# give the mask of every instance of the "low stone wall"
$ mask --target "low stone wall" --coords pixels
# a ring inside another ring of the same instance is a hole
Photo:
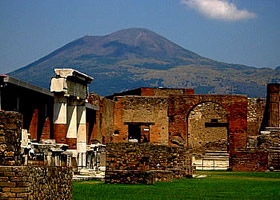
[[[0,165],[7,165],[11,166],[16,165],[21,165],[20,152],[20,139],[21,135],[22,119],[22,115],[19,113],[15,112],[11,112],[1,111],[0,109]]]
[[[72,199],[72,168],[66,167],[35,166],[22,166],[22,161],[20,153],[20,144],[22,121],[22,115],[16,112],[12,112],[0,111],[0,199],[24,199],[37,200]]]
[[[231,169],[234,171],[266,171],[268,168],[268,156],[267,152],[263,150],[253,149],[248,149],[244,150],[236,151],[231,155],[230,160]]]
[[[144,144],[134,143],[111,143],[106,146],[107,151],[106,160],[106,170],[105,183],[135,183],[152,184],[158,181],[170,181],[174,178],[179,178],[184,177],[191,176],[193,172],[192,169],[191,158],[191,154],[188,149],[179,147],[171,147],[159,145]]]
[[[68,167],[50,167],[42,166],[38,167],[32,166],[0,166],[0,199],[26,199],[35,200],[72,199],[72,169]]]

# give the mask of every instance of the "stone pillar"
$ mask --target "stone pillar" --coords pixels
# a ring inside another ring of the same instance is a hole
[[[71,105],[68,106],[68,112],[67,110],[68,116],[68,122],[67,139],[67,144],[69,145],[69,149],[76,149],[77,147],[77,130],[78,126],[77,117],[77,106],[75,102],[72,102]]]
[[[272,83],[274,84],[268,84],[267,89],[267,94],[268,112],[268,126],[271,127],[280,127],[280,84]]]
[[[81,153],[79,157],[80,158],[79,163],[79,165],[85,167],[86,165],[86,107],[83,105],[81,105],[77,107],[78,113],[78,124],[77,141],[77,151]]]
[[[54,112],[53,123],[54,125],[53,136],[57,143],[66,143],[67,125],[67,101],[66,97],[62,96],[56,96],[56,98],[54,100]]]
[[[86,113],[85,103],[88,95],[87,86],[93,79],[93,78],[76,70],[70,69],[55,69],[56,77],[52,78],[51,83],[51,90],[54,94],[56,100],[59,96],[64,98],[65,105],[59,104],[59,108],[63,110],[63,116],[60,112],[56,111],[54,115],[57,115],[56,119],[60,119],[61,116],[61,124],[65,125],[64,135],[63,135],[57,139],[65,137],[66,141],[64,143],[68,144],[68,151],[73,153],[73,157],[79,158],[77,160],[78,166],[82,167],[86,166]],[[57,134],[57,129],[54,129],[54,135],[58,136],[60,135],[59,131]],[[57,126],[58,122],[54,125]]]

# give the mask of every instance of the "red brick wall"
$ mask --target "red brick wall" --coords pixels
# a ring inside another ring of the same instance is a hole
[[[184,90],[184,94],[195,94],[195,93],[194,89],[191,89],[187,88],[185,89]]]
[[[36,109],[38,108],[34,109],[32,118],[29,128],[29,132],[31,136],[32,141],[33,140],[36,140],[36,142],[38,138],[37,138],[38,122],[38,109]]]
[[[77,138],[66,138],[66,141],[68,145],[68,149],[77,149]]]
[[[229,125],[228,129],[229,137],[229,150],[233,151],[238,148],[244,147],[246,146],[247,132],[247,106],[248,102],[247,100],[247,96],[239,95],[182,95],[176,96],[174,95],[169,97],[169,108],[168,112],[169,118],[169,130],[170,136],[169,141],[169,145],[173,145],[170,141],[173,137],[180,136],[185,142],[187,138],[187,118],[189,113],[194,106],[203,102],[211,102],[219,104],[225,109],[228,114],[228,121]]]
[[[141,96],[154,96],[154,88],[141,88]]]
[[[91,131],[92,132],[87,131],[88,145],[93,140],[97,140],[101,142],[107,143],[112,141],[113,131],[114,111],[114,103],[113,101],[97,95],[93,93],[91,93],[89,97],[89,103],[90,103],[99,107],[99,110],[95,112],[95,116],[91,116],[95,119],[87,119],[88,123],[92,125],[93,123],[93,127]]]
[[[124,125],[123,117],[124,113],[124,101],[122,97],[118,97],[116,100],[114,108],[114,132],[115,132],[119,133],[115,135],[113,139],[113,142],[128,142],[128,126],[126,125]]]
[[[50,139],[50,120],[48,116],[45,120],[44,126],[43,127],[42,134],[40,138],[40,140],[45,139]]]
[[[230,168],[234,171],[265,171],[267,170],[268,162],[268,156],[266,151],[260,150],[243,150],[241,151],[235,151],[232,155],[231,153],[230,162]]]
[[[67,141],[66,142],[67,129],[67,125],[65,124],[54,124],[53,129],[53,136],[57,143],[66,143]]]

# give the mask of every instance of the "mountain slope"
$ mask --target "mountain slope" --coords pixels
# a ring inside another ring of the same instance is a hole
[[[103,36],[86,36],[69,43],[46,56],[26,66],[8,74],[15,77],[42,87],[49,88],[50,78],[54,75],[53,68],[73,68],[92,76],[95,78],[94,82],[90,85],[90,89],[101,95],[108,95],[117,92],[138,87],[188,87],[196,89],[196,93],[242,94],[247,94],[252,97],[261,96],[265,96],[265,91],[266,83],[274,81],[279,81],[280,71],[267,68],[260,69],[246,66],[223,63],[202,57],[195,53],[185,49],[157,34],[146,29],[133,28],[119,31]]]

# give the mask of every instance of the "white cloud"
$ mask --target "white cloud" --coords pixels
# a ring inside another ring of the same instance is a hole
[[[228,0],[181,0],[182,4],[197,11],[201,14],[208,18],[227,21],[236,21],[246,19],[256,18],[256,14],[248,11],[249,10],[243,9],[238,9],[236,5]]]

